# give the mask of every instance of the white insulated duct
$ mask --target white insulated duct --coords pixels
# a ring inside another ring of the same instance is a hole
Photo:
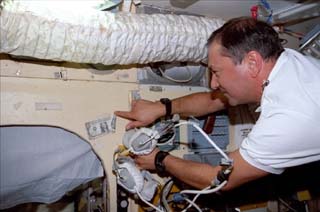
[[[1,11],[0,52],[21,56],[26,56],[57,61],[66,61],[82,63],[101,63],[106,65],[117,64],[131,64],[138,63],[142,64],[159,61],[183,61],[198,62],[207,57],[206,42],[211,33],[222,25],[224,21],[219,19],[181,15],[170,15],[156,14],[152,15],[140,14],[103,12],[84,4],[93,1],[14,1],[1,1],[4,6]]]

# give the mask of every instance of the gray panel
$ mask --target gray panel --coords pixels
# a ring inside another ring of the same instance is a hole
[[[11,207],[18,204],[29,202],[36,202],[51,203],[61,198],[65,193],[82,184],[99,177],[103,176],[103,168],[100,161],[92,150],[90,145],[79,137],[69,132],[59,128],[49,127],[0,127],[1,134],[0,175],[0,209]]]

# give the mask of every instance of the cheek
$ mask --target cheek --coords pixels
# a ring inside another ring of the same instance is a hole
[[[235,80],[229,78],[229,79],[224,80],[223,83],[221,80],[221,89],[226,92],[228,97],[237,99],[237,98],[241,97],[241,84],[236,83],[239,81]]]
[[[230,78],[231,77],[226,77],[222,76],[218,79],[218,83],[220,84],[221,89],[222,89],[228,92],[228,93],[232,93],[237,86],[236,85],[234,79]]]
[[[234,82],[232,85],[232,89],[230,86],[230,92],[229,94],[232,99],[233,99],[233,105],[241,104],[243,103],[247,103],[248,98],[250,98],[251,94],[251,89],[249,89],[245,83],[241,82],[237,81],[239,82]]]

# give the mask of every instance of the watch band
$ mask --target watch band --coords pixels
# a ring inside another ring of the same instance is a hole
[[[155,164],[155,168],[157,172],[157,173],[162,174],[165,172],[165,166],[163,162],[164,158],[170,154],[168,152],[160,151],[156,154],[154,164]]]
[[[162,98],[161,97],[160,102],[165,105],[166,111],[166,115],[164,116],[169,117],[170,117],[172,112],[172,103],[170,99],[166,98]]]

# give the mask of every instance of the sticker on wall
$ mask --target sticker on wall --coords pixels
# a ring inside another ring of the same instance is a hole
[[[116,116],[113,115],[111,116],[101,118],[85,123],[85,124],[90,141],[91,140],[96,138],[110,133],[115,132],[116,120]]]
[[[59,111],[63,110],[63,108],[62,103],[54,102],[36,102],[35,105],[35,110],[38,111],[44,110],[45,111],[53,111],[51,110]]]

